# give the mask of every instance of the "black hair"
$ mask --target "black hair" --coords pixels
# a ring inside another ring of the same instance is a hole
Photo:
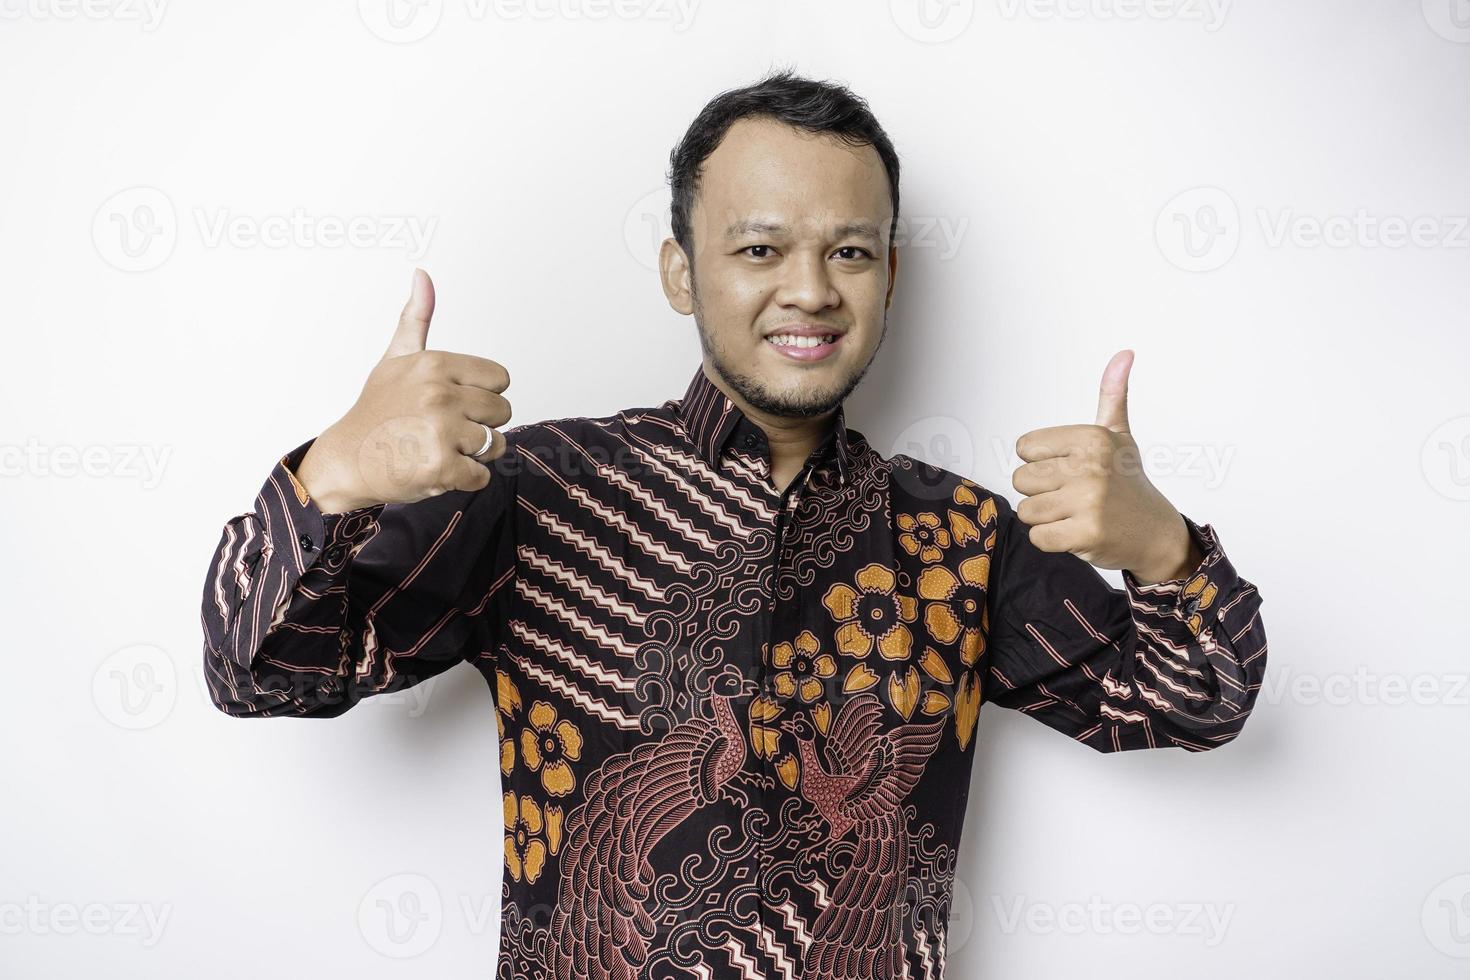
[[[801,77],[788,67],[747,86],[726,91],[709,100],[671,153],[668,178],[672,192],[672,232],[692,264],[694,256],[690,215],[699,186],[701,166],[722,141],[731,125],[744,117],[766,116],[811,133],[833,134],[853,146],[871,145],[881,158],[888,178],[893,210],[890,228],[890,244],[896,234],[899,209],[899,159],[892,143],[864,100],[840,84]]]

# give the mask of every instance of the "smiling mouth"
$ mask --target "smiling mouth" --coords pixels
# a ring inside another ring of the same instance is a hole
[[[808,336],[785,334],[774,334],[764,338],[767,342],[775,346],[802,349],[811,349],[826,345],[834,344],[840,335],[835,333],[817,336]]]

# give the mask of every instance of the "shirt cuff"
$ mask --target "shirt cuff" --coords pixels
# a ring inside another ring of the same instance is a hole
[[[314,441],[314,437],[282,456],[276,466],[271,481],[288,488],[286,492],[265,495],[268,507],[280,507],[280,513],[267,515],[271,528],[292,528],[296,538],[288,544],[298,552],[300,568],[310,566],[322,555],[330,566],[340,564],[346,556],[374,534],[383,503],[336,513],[323,513],[294,474]],[[278,546],[284,543],[273,538]]]
[[[1238,575],[1222,547],[1217,533],[1211,525],[1199,525],[1185,515],[1181,515],[1191,536],[1204,556],[1199,565],[1191,575],[1143,586],[1126,568],[1121,573],[1131,601],[1153,613],[1180,622],[1195,638],[1213,624],[1226,598],[1234,592],[1238,582]]]

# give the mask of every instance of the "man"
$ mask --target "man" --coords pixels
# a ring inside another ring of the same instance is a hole
[[[1212,529],[1182,517],[1141,473],[1126,413],[1127,351],[1105,369],[1096,424],[1036,429],[1019,440],[1018,506],[963,477],[900,455],[885,459],[845,422],[842,404],[878,351],[897,278],[898,157],[866,105],[843,88],[782,73],[712,100],[672,155],[673,237],[661,246],[662,285],[673,309],[696,318],[704,356],[682,397],[596,419],[568,418],[509,428],[508,372],[494,361],[426,348],[435,292],[420,270],[389,347],[350,412],[318,437],[287,453],[265,482],[254,509],[227,524],[204,591],[205,667],[217,707],[237,716],[337,716],[366,696],[404,689],[468,660],[490,684],[500,733],[505,823],[501,974],[570,977],[939,977],[943,969],[950,898],[981,701],[1017,709],[1101,752],[1172,746],[1207,751],[1236,737],[1253,705],[1267,657],[1257,589],[1235,572]],[[1111,588],[1087,563],[1124,570],[1125,591]]]

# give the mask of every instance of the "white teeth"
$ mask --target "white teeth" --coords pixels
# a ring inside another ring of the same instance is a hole
[[[765,338],[771,343],[778,346],[786,346],[802,348],[813,348],[825,343],[835,343],[835,335],[827,335],[819,337],[813,336],[801,336],[777,334]]]

